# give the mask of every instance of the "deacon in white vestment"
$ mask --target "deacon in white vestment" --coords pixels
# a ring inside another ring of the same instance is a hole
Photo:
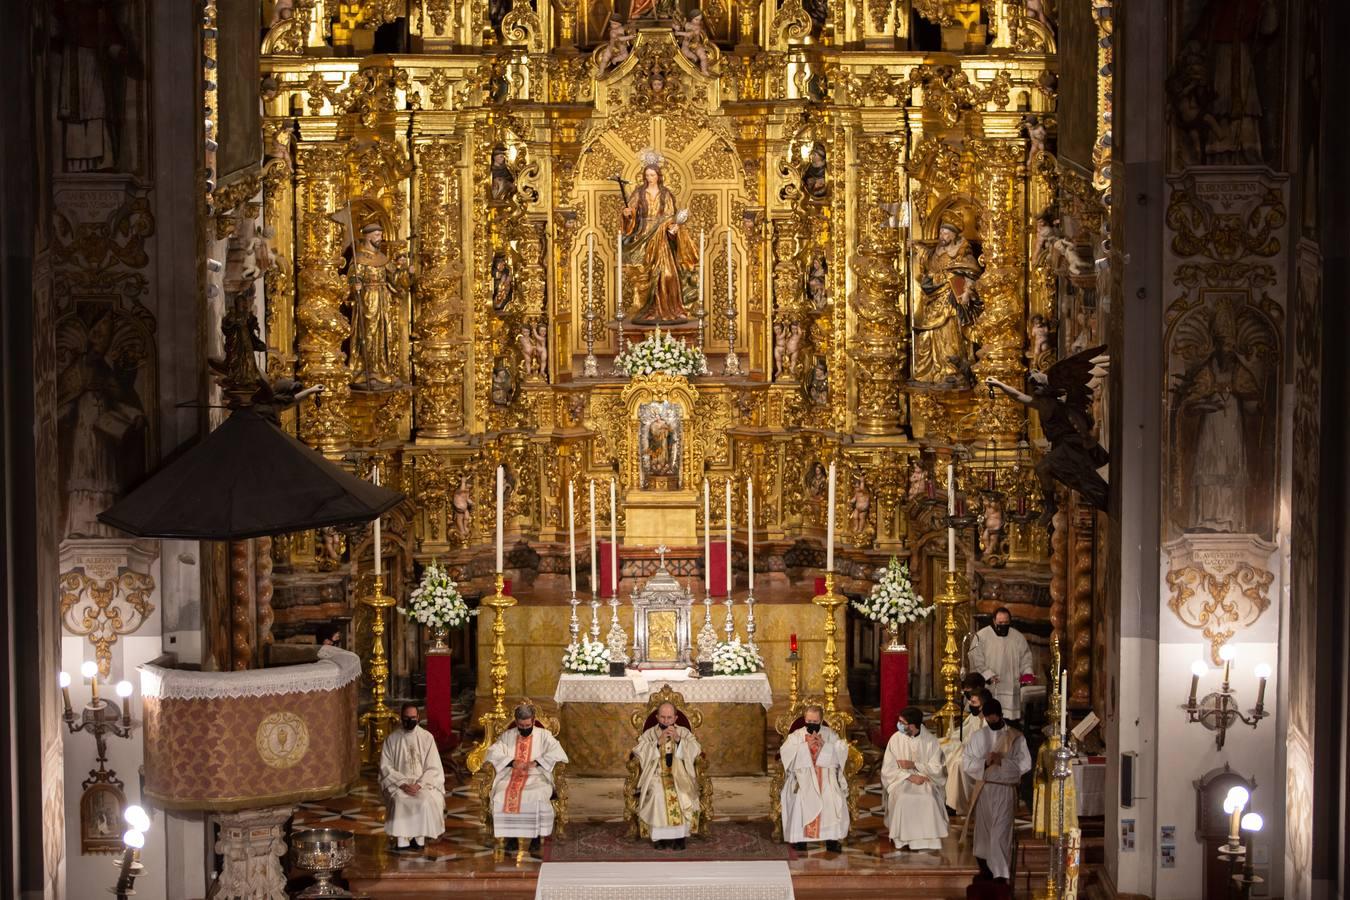
[[[969,654],[970,667],[984,676],[990,692],[1002,705],[1004,716],[1010,720],[1021,720],[1021,685],[1033,679],[1033,658],[1028,644],[1021,632],[1011,627],[1011,613],[1001,606],[994,614],[993,624],[978,631]]]
[[[965,826],[967,834],[974,827],[974,854],[984,876],[1007,880],[1010,876],[1012,838],[1020,779],[1031,769],[1032,760],[1023,734],[1004,722],[1001,704],[994,698],[984,704],[986,728],[977,732],[966,749],[963,763],[964,771],[977,781],[971,797],[972,812]]]
[[[885,819],[889,834],[897,849],[941,850],[941,839],[948,835],[948,818],[944,802],[944,787],[946,772],[938,739],[922,725],[923,712],[913,706],[902,711],[898,729],[888,742],[883,759],[881,779],[885,793]]]
[[[848,757],[848,744],[823,722],[823,708],[812,704],[803,711],[804,725],[789,734],[781,745],[779,753],[785,776],[781,797],[781,812],[784,838],[799,851],[805,851],[807,841],[825,841],[827,852],[841,852],[840,841],[846,837],[849,829],[848,789],[844,772]]]
[[[985,727],[982,712],[982,696],[991,696],[985,688],[983,676],[976,671],[966,675],[962,685],[968,713],[958,729],[941,740],[947,772],[946,791],[946,805],[958,815],[965,816],[969,814],[969,800],[975,781],[964,773],[962,764],[966,748],[974,734]]]
[[[492,808],[494,837],[506,838],[506,852],[515,852],[520,838],[531,838],[531,850],[538,851],[540,838],[552,835],[555,816],[552,801],[555,789],[553,774],[555,766],[569,760],[555,736],[535,723],[535,709],[523,703],[515,709],[514,727],[506,729],[488,750],[483,762],[493,766]]]
[[[664,703],[657,709],[657,723],[642,733],[632,753],[640,765],[638,815],[649,831],[651,840],[659,847],[684,849],[686,839],[697,827],[701,813],[695,765],[702,749],[691,730],[676,724],[677,714],[672,704]]]
[[[410,842],[418,849],[425,847],[425,842],[439,837],[444,831],[445,805],[444,801],[445,777],[438,749],[434,738],[428,731],[418,728],[419,714],[416,704],[406,704],[401,711],[402,730],[390,733],[383,742],[380,765],[380,785],[386,807],[385,832],[395,839],[398,849],[408,848]]]

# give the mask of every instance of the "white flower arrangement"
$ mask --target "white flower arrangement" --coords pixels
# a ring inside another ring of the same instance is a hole
[[[748,645],[742,643],[738,635],[730,641],[719,642],[713,652],[713,670],[715,675],[737,675],[752,674],[761,670],[763,666],[763,661],[760,655]]]
[[[605,644],[582,637],[579,642],[570,644],[565,650],[562,663],[564,671],[573,674],[605,674],[609,673],[610,653]]]
[[[867,597],[853,603],[853,607],[868,618],[897,631],[901,625],[917,621],[929,615],[934,607],[930,604],[925,604],[923,598],[914,592],[907,565],[892,557],[883,575]]]
[[[407,606],[398,608],[399,613],[429,627],[456,628],[465,624],[471,616],[477,615],[479,611],[468,607],[459,591],[455,582],[444,568],[433,562],[426,567],[419,585],[411,593]]]
[[[660,373],[684,376],[700,375],[706,371],[706,360],[701,350],[688,344],[668,333],[663,333],[658,329],[641,342],[631,345],[628,350],[616,357],[615,364],[631,377]]]

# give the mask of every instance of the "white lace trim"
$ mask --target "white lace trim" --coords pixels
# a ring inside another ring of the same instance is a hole
[[[556,703],[640,703],[667,684],[691,703],[758,703],[768,710],[773,704],[772,690],[765,673],[730,676],[717,676],[693,679],[681,672],[631,672],[624,677],[618,678],[602,675],[564,674],[560,676],[554,697]]]
[[[142,696],[164,699],[231,699],[331,691],[343,688],[361,675],[361,664],[358,655],[339,648],[324,646],[319,649],[319,662],[255,670],[220,672],[204,672],[166,668],[147,663],[140,666]]]

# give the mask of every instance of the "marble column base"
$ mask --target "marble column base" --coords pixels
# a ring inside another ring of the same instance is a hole
[[[223,868],[207,893],[208,900],[287,900],[285,874],[279,860],[288,850],[283,836],[286,823],[293,814],[295,806],[283,806],[226,813],[213,816],[221,829],[214,848],[223,858]]]

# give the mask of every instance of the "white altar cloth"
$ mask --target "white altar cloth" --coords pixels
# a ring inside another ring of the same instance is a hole
[[[786,861],[724,862],[678,862],[673,860],[668,862],[542,863],[536,887],[535,900],[792,900],[794,896],[790,872]]]
[[[711,703],[759,703],[767,710],[773,706],[772,691],[765,673],[729,676],[691,677],[688,670],[634,670],[621,677],[603,675],[561,674],[553,699],[560,705],[570,703],[641,703],[667,683],[690,704]]]

